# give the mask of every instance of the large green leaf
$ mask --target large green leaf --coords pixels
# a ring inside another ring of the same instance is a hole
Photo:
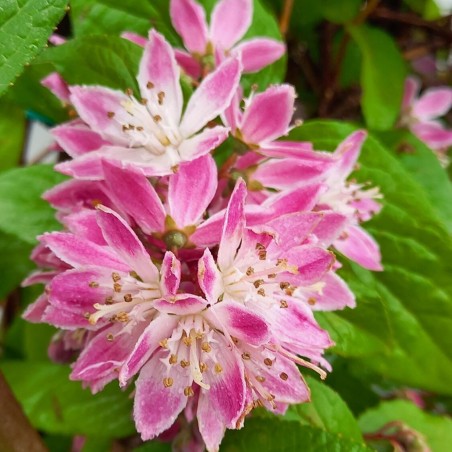
[[[74,39],[62,45],[49,50],[46,54],[46,59],[55,65],[58,71],[69,84],[89,84],[102,85],[123,90],[130,88],[138,92],[136,77],[142,52],[140,47],[124,39],[114,36],[87,36]]]
[[[11,361],[1,363],[0,367],[13,391],[34,427],[49,433],[95,436],[114,437],[118,438],[132,434],[135,430],[131,417],[132,409],[132,400],[127,392],[122,392],[113,383],[100,393],[93,396],[88,389],[82,389],[81,383],[69,380],[69,367],[43,362],[35,362]]]
[[[361,169],[354,175],[360,182],[370,181],[372,185],[379,186],[384,196],[384,209],[368,225],[368,229],[380,244],[385,271],[372,273],[354,264],[346,263],[340,273],[348,283],[357,296],[359,306],[354,310],[347,310],[335,313],[324,313],[318,317],[324,327],[328,328],[337,344],[336,352],[341,355],[359,358],[361,364],[397,382],[445,394],[452,394],[452,389],[448,382],[452,379],[452,336],[444,333],[452,330],[452,282],[450,278],[452,245],[450,237],[429,201],[423,189],[391,154],[375,138],[369,137],[364,146],[360,161]],[[317,121],[305,124],[291,134],[292,138],[313,141],[317,149],[331,150],[355,128],[349,124]],[[361,343],[373,337],[373,346]]]
[[[221,445],[222,452],[257,452],[261,451],[270,452],[291,452],[299,450],[306,452],[330,451],[339,452],[366,452],[371,451],[363,443],[351,440],[347,438],[342,438],[338,435],[329,433],[319,428],[307,426],[300,426],[299,422],[291,421],[282,421],[275,418],[271,419],[267,418],[253,418],[246,421],[244,429],[237,431],[228,431]]]
[[[291,405],[284,418],[288,420],[294,420],[298,421],[303,425],[319,428],[327,432],[349,439],[362,442],[362,436],[357,422],[353,415],[346,404],[336,392],[325,384],[311,377],[306,377],[306,381],[311,391],[311,402],[297,405]]]
[[[407,130],[394,130],[392,131],[382,132],[378,134],[379,139],[389,147],[397,155],[398,159],[418,183],[423,186],[425,192],[436,212],[446,225],[449,231],[452,232],[452,186],[446,172],[441,166],[437,158],[428,146]]]
[[[0,107],[0,171],[14,167],[18,165],[24,147],[25,135],[25,119],[23,111],[16,106],[8,102],[2,100]]]
[[[36,236],[45,232],[62,228],[54,217],[54,211],[41,197],[42,193],[56,184],[64,180],[65,176],[55,172],[50,165],[37,165],[23,168],[16,168],[0,174],[0,214],[0,231],[16,238],[25,243],[36,244]]]
[[[399,116],[404,86],[404,81],[406,74],[406,67],[401,53],[392,37],[383,30],[363,25],[357,26],[348,25],[348,31],[361,50],[363,60],[361,72],[362,96],[362,110],[368,127],[377,130],[386,130],[391,128]],[[388,73],[391,77],[388,82]]]
[[[393,421],[400,421],[422,434],[426,440],[432,452],[448,452],[452,443],[452,419],[447,416],[434,415],[424,411],[409,401],[403,400],[395,400],[382,403],[377,407],[367,411],[359,418],[359,425],[364,433],[369,433],[377,431],[386,424]]]
[[[64,14],[67,0],[3,0],[0,5],[0,95],[4,92],[7,88],[22,71],[25,65],[29,63],[39,52],[44,46],[53,29]]]

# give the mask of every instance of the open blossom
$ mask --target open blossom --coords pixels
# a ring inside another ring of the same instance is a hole
[[[452,106],[452,88],[448,87],[435,87],[427,89],[422,95],[419,94],[420,88],[420,83],[418,79],[414,77],[408,77],[405,83],[405,91],[402,104],[402,108],[401,125],[407,126],[418,138],[426,143],[431,149],[435,151],[443,164],[447,164],[446,152],[452,144],[452,130],[449,129],[438,119],[447,113]]]
[[[239,82],[241,67],[239,60],[235,58],[228,59],[204,80],[192,95],[182,115],[183,99],[179,79],[180,73],[173,50],[164,38],[157,32],[151,30],[149,41],[145,48],[137,78],[140,90],[141,98],[137,100],[130,89],[125,93],[98,86],[70,86],[70,100],[80,117],[92,132],[96,134],[103,140],[100,149],[89,151],[57,166],[61,172],[81,178],[102,178],[101,159],[118,161],[125,167],[139,167],[147,176],[171,174],[181,163],[193,160],[208,153],[219,145],[228,136],[228,129],[221,126],[203,129],[206,124],[222,113],[230,102]],[[67,134],[73,133],[74,123],[67,126],[59,126],[56,136],[59,143],[64,146]]]

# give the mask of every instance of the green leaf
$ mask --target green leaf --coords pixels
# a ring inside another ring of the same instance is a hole
[[[335,351],[340,355],[359,358],[358,363],[396,382],[450,395],[452,390],[448,382],[452,379],[452,336],[444,333],[452,330],[452,282],[450,278],[452,245],[450,236],[437,216],[423,189],[391,154],[376,139],[369,137],[364,145],[360,161],[361,169],[353,175],[361,182],[370,181],[372,185],[379,186],[384,196],[384,207],[380,214],[367,224],[367,228],[380,244],[385,272],[370,272],[354,264],[345,263],[340,273],[357,296],[358,306],[355,310],[346,310],[334,313],[323,313],[319,318],[323,326],[328,328],[337,344]],[[312,140],[317,149],[330,150],[356,128],[344,123],[318,121],[305,124],[291,134],[291,139]],[[374,337],[371,351],[362,341]]]
[[[121,0],[71,0],[71,15],[75,36],[83,36],[97,34],[104,34],[119,35],[125,31],[130,31],[146,37],[150,28],[155,28],[160,32],[174,45],[180,46],[182,42],[172,26],[169,15],[169,0],[135,0],[132,2],[125,2]]]
[[[23,150],[25,137],[25,119],[23,111],[16,106],[3,100],[0,105],[0,171],[15,167],[19,164],[20,158]]]
[[[82,389],[81,382],[69,381],[69,367],[43,362],[35,363],[16,361],[2,362],[0,367],[13,391],[34,427],[48,433],[94,436],[115,437],[122,437],[135,433],[135,428],[131,418],[132,408],[132,400],[127,392],[122,392],[118,387],[112,384],[96,395],[92,395],[88,389]]]
[[[0,93],[1,95],[14,80],[46,44],[47,39],[64,14],[68,0],[4,0],[0,6]]]
[[[325,384],[311,377],[305,377],[306,381],[311,391],[311,402],[302,404],[291,405],[284,417],[285,419],[298,421],[303,425],[314,427],[339,436],[361,442],[363,441],[361,433],[357,422],[353,415],[346,404],[336,392]]]
[[[363,61],[361,72],[361,82],[363,91],[361,104],[366,123],[369,128],[377,130],[387,130],[393,126],[399,114],[402,100],[406,70],[405,63],[396,43],[390,35],[380,29],[370,27],[366,25],[356,26],[351,25],[346,28],[361,50]],[[388,74],[390,74],[390,82],[388,82]]]
[[[424,188],[425,192],[436,212],[445,224],[450,233],[452,230],[452,186],[446,172],[441,166],[437,158],[431,149],[415,136],[407,130],[396,130],[392,131],[384,132],[378,134],[378,138],[386,145],[393,150],[398,159],[409,172],[416,181]]]
[[[276,418],[271,419],[263,418],[253,418],[246,420],[244,429],[238,430],[228,430],[221,445],[222,452],[256,452],[260,451],[271,452],[290,452],[298,450],[305,452],[331,451],[338,452],[366,452],[371,451],[361,442],[356,442],[347,438],[342,438],[338,435],[329,433],[321,429],[307,426],[300,426],[299,422],[287,421],[281,421]]]
[[[405,3],[416,12],[424,17],[424,19],[430,20],[430,21],[439,19],[442,16],[439,5],[433,0],[404,0],[404,4]]]
[[[44,232],[62,228],[54,217],[54,211],[41,197],[42,193],[56,184],[64,180],[65,176],[55,172],[50,165],[37,165],[28,167],[13,169],[0,174],[0,210],[2,214],[0,218],[0,231],[10,235],[25,243],[36,244],[36,236]]]
[[[54,64],[57,70],[69,84],[95,84],[123,90],[130,87],[138,94],[138,88],[136,77],[142,52],[140,47],[122,38],[113,36],[87,36],[72,40],[63,45],[52,48],[45,54],[48,61]]]
[[[343,0],[339,1],[335,0],[324,0],[320,2],[321,6],[321,10],[324,18],[333,23],[344,24],[353,20],[358,14],[360,10],[363,6],[362,0]]]
[[[441,416],[432,414],[425,412],[411,402],[404,400],[395,400],[382,403],[377,407],[367,411],[359,418],[359,424],[363,432],[374,432],[378,430],[386,424],[393,421],[401,421],[413,429],[423,434],[432,452],[449,452],[452,441],[452,419],[447,416]]]
[[[170,443],[166,443],[160,442],[156,440],[152,440],[154,441],[149,441],[138,447],[133,449],[133,452],[169,452],[173,449],[172,448]]]

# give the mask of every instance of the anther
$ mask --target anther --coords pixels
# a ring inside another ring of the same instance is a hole
[[[159,122],[163,119],[162,118],[160,115],[154,115],[153,118],[154,122],[158,123]]]
[[[88,312],[85,312],[83,315],[83,316],[85,319],[89,319],[91,316],[92,315]]]
[[[253,284],[255,288],[259,288],[263,283],[264,285],[264,281],[263,279],[259,279],[255,281],[254,282]]]
[[[290,283],[286,282],[281,282],[280,285],[281,290],[287,289],[290,285]]]
[[[315,305],[316,303],[316,299],[312,297],[308,298],[308,304],[311,305]]]
[[[257,376],[255,377],[257,381],[261,383],[265,382],[265,377],[261,376]]]
[[[267,295],[265,294],[265,290],[262,288],[261,288],[257,291],[258,295],[265,297],[263,296]]]
[[[125,94],[128,96],[132,96],[133,94],[133,90],[131,88],[127,88],[125,91]]]
[[[121,278],[119,274],[115,272],[112,273],[112,278],[114,282],[118,282]]]
[[[163,378],[163,384],[165,388],[168,388],[172,386],[173,384],[173,379],[170,377],[165,377],[167,378]]]
[[[279,377],[280,375],[280,377],[283,381],[287,381],[288,380],[288,376],[287,373],[283,372],[281,373],[280,373]]]
[[[116,320],[123,323],[128,322],[129,318],[127,313],[123,311],[121,312],[119,312],[116,316]]]
[[[277,275],[274,273],[270,274],[268,274],[268,278],[271,279],[276,278]]]
[[[106,337],[107,339],[107,341],[112,342],[114,339],[114,335],[112,333],[108,333]]]
[[[184,368],[188,367],[190,364],[190,362],[186,360],[181,360],[180,363],[181,367]]]
[[[146,98],[142,98],[141,97],[140,102],[142,105],[146,105],[148,101]]]
[[[133,298],[131,294],[127,294],[123,296],[125,297],[124,298],[125,302],[131,302]]]
[[[99,283],[98,283],[94,281],[93,281],[89,283],[89,287],[94,288],[95,288],[99,287]]]
[[[250,276],[254,273],[254,269],[252,267],[248,267],[247,271],[246,269],[246,275],[248,276]]]
[[[280,300],[280,308],[288,308],[288,304],[286,300]]]
[[[136,130],[140,132],[144,130],[145,129],[141,126],[138,126],[137,125]]]
[[[146,85],[147,88],[150,89],[154,88],[155,85],[150,81],[148,81]]]
[[[265,358],[264,360],[264,364],[268,366],[272,366],[273,362],[270,358]]]
[[[169,363],[172,364],[176,364],[177,362],[177,355],[173,354],[171,354],[169,358]]]
[[[190,397],[194,396],[194,392],[191,386],[188,386],[184,388],[184,395],[188,397]]]
[[[165,97],[165,93],[162,91],[161,91],[157,94],[158,100],[159,105],[162,105]]]
[[[283,266],[287,265],[288,262],[287,259],[282,258],[278,258],[277,260],[277,264],[275,265],[279,266]]]
[[[113,304],[113,298],[112,296],[108,296],[107,298],[106,296],[105,303],[106,305],[110,305]]]
[[[206,363],[202,362],[201,363],[200,361],[199,366],[201,373],[203,373],[207,371],[208,369],[208,367]]]
[[[168,344],[168,339],[164,338],[166,339],[162,339],[159,343],[159,345],[163,348],[167,348]]]
[[[260,260],[266,260],[267,256],[267,252],[264,250],[262,250],[258,252],[259,261]]]
[[[114,291],[118,293],[121,292],[122,288],[121,284],[117,283],[114,283],[113,285]]]
[[[192,343],[192,341],[190,337],[185,336],[182,340],[183,340],[183,341],[186,346],[190,346]]]
[[[249,353],[245,352],[244,353],[243,352],[241,356],[242,358],[242,359],[246,360],[250,360],[251,356]]]
[[[202,343],[201,347],[203,351],[208,353],[209,352],[211,351],[211,347],[209,343],[207,342],[203,342],[205,343]]]
[[[216,363],[214,368],[216,373],[218,373],[218,374],[222,372],[223,371],[222,366],[218,363]]]
[[[107,113],[108,118],[112,119],[115,115],[115,113],[110,111],[108,112]]]

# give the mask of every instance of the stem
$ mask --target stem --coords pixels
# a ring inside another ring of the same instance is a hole
[[[284,0],[284,4],[283,9],[280,20],[280,31],[283,36],[285,36],[286,35],[289,28],[291,16],[292,14],[294,4],[294,0]]]
[[[24,414],[22,409],[12,393],[2,373],[0,371],[0,399],[2,402],[2,408],[0,411],[0,444],[3,452],[18,452],[22,451],[33,452],[46,452],[47,450],[38,433],[31,425]]]

